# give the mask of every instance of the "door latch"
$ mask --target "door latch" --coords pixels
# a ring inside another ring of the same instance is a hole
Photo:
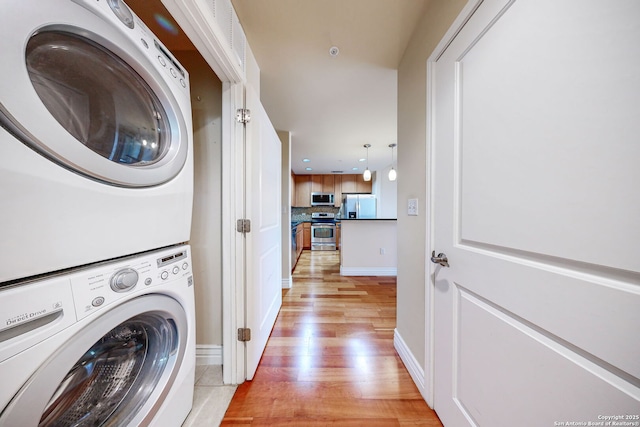
[[[444,267],[450,267],[448,261],[446,254],[442,253],[440,253],[436,256],[434,251],[432,251],[431,258],[431,262],[438,264]]]

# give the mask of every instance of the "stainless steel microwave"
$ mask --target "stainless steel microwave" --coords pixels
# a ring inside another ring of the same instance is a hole
[[[334,206],[334,193],[314,192],[311,195],[311,206]]]

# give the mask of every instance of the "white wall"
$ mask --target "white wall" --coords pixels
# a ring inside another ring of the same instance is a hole
[[[395,276],[397,271],[397,225],[395,220],[342,220],[341,225],[341,246],[340,250],[341,264],[340,269],[341,275],[350,276]]]
[[[397,218],[398,207],[397,198],[397,181],[389,181],[388,174],[391,167],[390,165],[382,170],[376,172],[376,180],[374,184],[373,193],[377,195],[378,199],[378,210],[377,214],[378,218]]]
[[[218,78],[198,52],[175,52],[177,58],[185,67],[190,74],[194,136],[194,204],[190,244],[192,248],[196,303],[196,342],[198,346],[222,346],[222,258],[221,235],[222,220],[221,215],[221,150],[222,84]]]
[[[426,78],[426,61],[464,5],[467,0],[430,0],[401,61],[398,72],[398,145],[397,149],[398,189],[398,239],[401,243],[398,248],[397,307],[397,331],[401,336],[415,359],[423,366],[425,358],[425,265],[426,259],[425,242],[428,237],[426,231],[425,206],[427,186],[426,177]],[[407,199],[417,198],[419,202],[419,216],[408,216],[406,211]]]
[[[290,288],[292,284],[291,279],[291,198],[291,164],[290,160],[291,156],[291,132],[281,131],[276,132],[281,142],[281,200],[282,228],[281,232],[282,260],[282,284],[283,288]]]

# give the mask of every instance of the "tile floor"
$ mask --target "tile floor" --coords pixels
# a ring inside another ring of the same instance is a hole
[[[236,389],[236,385],[224,385],[222,379],[222,366],[218,365],[196,365],[194,401],[191,412],[181,427],[205,427],[219,426],[222,420]]]

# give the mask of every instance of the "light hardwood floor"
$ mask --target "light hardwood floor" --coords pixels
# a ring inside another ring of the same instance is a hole
[[[220,425],[290,426],[442,426],[436,415],[425,403],[393,347],[393,334],[396,316],[396,277],[344,277],[339,275],[339,252],[304,251],[294,272],[292,289],[283,291],[283,304],[254,379],[239,386]]]

